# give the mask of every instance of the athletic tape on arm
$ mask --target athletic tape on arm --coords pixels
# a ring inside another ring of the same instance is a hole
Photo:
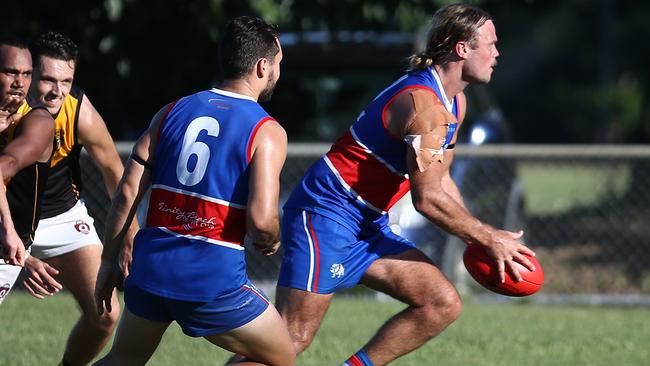
[[[413,102],[414,116],[407,127],[404,140],[415,152],[418,169],[423,172],[434,162],[443,162],[444,154],[443,146],[449,129],[448,116],[449,114],[443,105],[435,99],[435,95],[430,92],[421,90],[416,90],[410,93]]]

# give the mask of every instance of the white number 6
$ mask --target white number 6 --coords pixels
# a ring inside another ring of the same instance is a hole
[[[179,182],[187,186],[193,186],[197,184],[201,181],[205,174],[210,157],[210,147],[205,143],[197,140],[199,134],[205,130],[209,136],[217,137],[219,135],[220,125],[216,119],[204,116],[194,119],[188,126],[184,136],[179,158],[177,164],[176,171],[177,177]],[[189,171],[189,163],[192,155],[196,155],[196,163],[193,170]]]

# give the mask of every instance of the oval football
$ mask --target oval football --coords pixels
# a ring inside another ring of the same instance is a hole
[[[484,287],[492,291],[503,295],[519,297],[531,295],[537,292],[542,286],[544,282],[544,273],[541,266],[535,257],[526,256],[536,267],[535,271],[531,271],[522,265],[516,263],[517,269],[522,277],[522,281],[516,282],[507,272],[504,284],[500,282],[498,276],[498,270],[496,264],[487,254],[481,246],[477,245],[468,245],[463,256],[463,261],[466,268],[472,277],[480,284]]]

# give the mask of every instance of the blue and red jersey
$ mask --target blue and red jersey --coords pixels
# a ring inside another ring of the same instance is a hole
[[[333,145],[329,151],[310,168],[289,198],[283,209],[306,210],[324,215],[340,222],[355,232],[364,227],[381,227],[387,223],[387,211],[410,190],[406,160],[408,145],[391,134],[387,128],[386,112],[393,101],[400,93],[410,90],[421,89],[433,92],[448,111],[458,118],[458,110],[456,98],[448,101],[438,76],[432,68],[408,73],[381,92],[359,116],[354,124]],[[443,148],[447,148],[452,140],[458,125],[457,120],[449,125],[448,131]]]
[[[246,207],[248,200],[249,163],[251,158],[251,146],[256,133],[262,124],[273,119],[253,98],[217,89],[211,89],[182,98],[172,105],[161,123],[152,171],[152,182],[146,226],[139,231],[135,239],[132,270],[128,280],[141,288],[158,295],[187,301],[207,301],[241,287],[247,280],[243,242],[246,232]]]

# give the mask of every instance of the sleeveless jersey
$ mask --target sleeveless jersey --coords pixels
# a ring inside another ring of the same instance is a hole
[[[330,150],[310,168],[290,196],[284,208],[304,210],[318,213],[337,221],[356,232],[363,226],[378,227],[387,224],[387,211],[410,190],[410,185],[407,172],[406,157],[408,145],[391,135],[386,127],[385,112],[398,94],[409,89],[422,89],[432,91],[455,119],[450,121],[443,148],[447,148],[452,140],[458,125],[458,114],[456,98],[448,101],[438,76],[432,68],[406,74],[380,93],[359,116],[356,121],[333,145]]]
[[[22,169],[11,178],[4,182],[8,201],[14,226],[16,231],[27,249],[32,243],[35,231],[38,225],[40,214],[42,201],[48,175],[50,161],[47,162],[37,162]],[[0,150],[4,149],[14,138],[16,131],[21,124],[22,119],[10,126],[0,134]],[[26,116],[28,112],[22,114]]]
[[[77,135],[77,128],[80,108],[84,94],[83,90],[74,86],[65,98],[58,113],[53,116],[55,124],[54,152],[51,162],[51,166],[42,204],[41,218],[49,218],[67,211],[74,206],[79,199],[81,189],[80,166],[79,162],[82,145],[78,144]],[[28,98],[18,110],[24,113],[32,109],[35,102]]]
[[[139,287],[160,296],[188,301],[209,301],[220,295],[240,288],[247,280],[243,242],[246,231],[246,207],[248,199],[249,164],[253,139],[260,125],[272,119],[256,101],[249,97],[212,88],[183,98],[173,104],[161,124],[152,172],[152,185],[146,227],[140,230],[135,239],[133,266],[128,280]]]

